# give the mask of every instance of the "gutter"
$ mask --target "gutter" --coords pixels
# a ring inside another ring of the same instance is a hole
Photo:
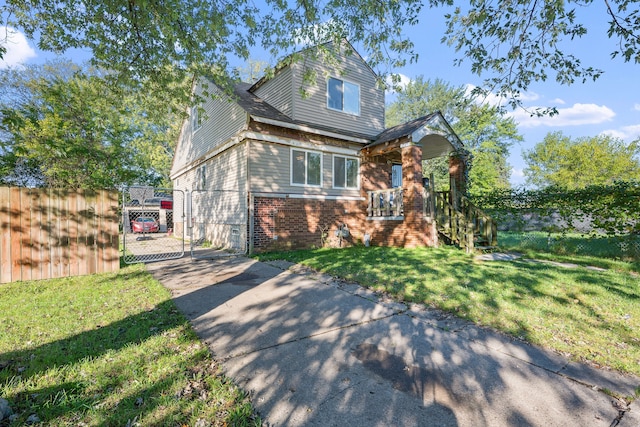
[[[320,135],[349,141],[363,144],[367,144],[372,141],[369,139],[359,138],[314,128],[304,125],[300,125],[262,117],[254,116],[252,114],[251,118],[257,122],[286,128]]]

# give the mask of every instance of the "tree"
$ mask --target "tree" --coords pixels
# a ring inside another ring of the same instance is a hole
[[[249,0],[229,0],[225,2],[211,2],[207,0],[166,0],[161,2],[141,0],[59,0],[6,0],[0,8],[0,24],[22,29],[31,38],[37,38],[39,49],[61,52],[74,47],[92,51],[94,65],[113,71],[118,78],[149,78],[167,93],[173,87],[172,99],[180,95],[187,101],[189,88],[165,84],[185,81],[186,77],[211,72],[219,83],[226,81],[231,74],[229,59],[235,57],[247,59],[251,48],[258,45],[275,57],[288,52],[302,44],[313,45],[345,37],[357,45],[373,67],[385,62],[393,69],[417,58],[412,41],[404,36],[406,25],[417,25],[420,11],[427,4],[432,7],[453,6],[453,0],[401,0],[388,2],[371,0],[335,0],[327,2],[300,0],[266,0],[262,10]],[[490,73],[484,88],[509,98],[514,106],[519,104],[519,94],[533,82],[544,81],[553,76],[559,82],[568,84],[597,78],[603,71],[582,64],[579,58],[567,51],[567,42],[585,35],[588,31],[581,14],[601,4],[592,0],[547,1],[504,0],[470,0],[468,6],[457,6],[452,13],[446,14],[447,29],[443,39],[463,55],[456,63],[470,60],[472,71],[480,75]],[[634,0],[607,0],[602,16],[608,16],[608,37],[616,41],[612,56],[640,63],[640,16]],[[553,108],[538,113],[554,113]]]
[[[173,123],[170,109],[151,94],[140,93],[139,88],[107,86],[99,72],[79,67],[69,62],[58,62],[45,65],[0,71],[0,178],[7,183],[32,186],[44,185],[61,188],[112,188],[123,184],[142,183],[155,184],[168,183],[168,174],[176,133],[167,123]]]
[[[419,76],[415,81],[411,81],[398,95],[397,100],[387,107],[387,126],[392,126],[439,110],[472,154],[472,161],[469,173],[469,193],[474,194],[509,187],[510,168],[507,162],[510,147],[522,138],[517,131],[516,124],[513,119],[504,117],[499,109],[485,104],[479,104],[464,86],[455,87],[439,79],[431,81]],[[425,162],[424,174],[434,173],[438,186],[448,183],[448,158],[441,158]]]
[[[588,30],[586,24],[580,22],[586,12],[585,6],[592,9],[599,4],[591,0],[547,1],[499,0],[491,2],[486,0],[470,0],[468,7],[457,6],[452,14],[446,15],[447,29],[443,40],[463,54],[456,62],[470,61],[472,71],[479,75],[487,74],[491,75],[485,81],[485,88],[508,98],[513,106],[520,105],[518,97],[521,91],[526,91],[532,82],[545,81],[550,77],[563,84],[596,79],[602,74],[601,70],[582,64],[580,59],[567,51],[566,42],[584,36]],[[603,2],[606,8],[599,16],[608,16],[609,27],[607,36],[616,40],[617,46],[612,48],[611,57],[621,57],[626,62],[633,61],[640,62],[640,14],[635,0],[611,0]],[[433,0],[432,4],[453,5],[452,0]],[[553,113],[553,109],[537,110],[538,114]]]
[[[640,180],[640,139],[628,144],[619,139],[604,135],[572,139],[561,132],[553,132],[546,135],[542,142],[536,144],[534,148],[524,153],[524,159],[527,165],[524,172],[528,183],[540,187],[554,186],[559,188],[571,190],[596,185],[611,185],[616,181]]]
[[[355,44],[361,44],[371,66],[385,62],[395,68],[416,57],[412,50],[413,44],[403,35],[402,26],[415,25],[423,3],[418,0],[400,0],[392,2],[336,0],[330,2],[267,0],[261,10],[250,0],[230,0],[223,2],[212,2],[208,0],[167,0],[163,1],[125,0],[92,1],[88,0],[6,0],[0,8],[0,24],[22,29],[29,38],[37,38],[39,49],[58,52],[74,48],[91,50],[93,66],[113,71],[112,77],[137,81],[143,79],[158,84],[158,89],[168,92],[173,87],[172,98],[181,94],[183,100],[188,100],[188,87],[172,85],[195,75],[207,74],[218,83],[229,83],[229,77],[233,75],[229,65],[229,58],[248,58],[251,47],[260,45],[274,57],[299,49],[300,44],[317,45],[329,40],[337,41],[345,37]]]

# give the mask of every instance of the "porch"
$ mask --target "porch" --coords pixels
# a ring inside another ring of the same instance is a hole
[[[497,246],[497,224],[494,220],[479,209],[463,195],[454,195],[454,191],[435,191],[432,185],[423,189],[422,195],[423,201],[423,218],[435,225],[438,234],[450,244],[455,244],[469,252],[475,249],[483,249]],[[372,220],[384,221],[389,220],[404,220],[404,200],[402,188],[367,191],[367,219]]]
[[[431,245],[438,245],[441,240],[471,251],[475,248],[497,246],[497,226],[493,220],[470,202],[465,196],[468,152],[439,112],[388,130],[377,141],[363,149],[363,195],[366,199],[367,206],[366,210],[367,220],[381,223],[392,221],[413,232],[421,232],[427,235],[426,241]],[[423,178],[422,161],[447,155],[449,161],[449,191],[436,191],[432,174],[427,181]]]

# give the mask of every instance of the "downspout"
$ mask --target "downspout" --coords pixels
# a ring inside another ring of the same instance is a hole
[[[253,253],[254,245],[254,196],[252,193],[250,184],[251,182],[250,155],[250,151],[249,147],[251,140],[247,138],[245,141],[246,176],[246,182],[247,200],[249,204],[247,211],[248,231],[248,240],[245,247],[246,248],[245,253],[250,255]],[[249,129],[249,123],[251,119],[250,115],[247,113],[247,121],[245,125],[245,130]]]

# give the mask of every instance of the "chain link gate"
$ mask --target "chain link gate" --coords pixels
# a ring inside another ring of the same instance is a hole
[[[185,193],[180,190],[146,187],[127,187],[122,190],[122,203],[121,207],[122,215],[122,256],[125,263],[151,262],[182,258],[185,251],[185,230],[183,226],[185,219]]]
[[[190,249],[192,258],[207,259],[243,254],[247,252],[247,204],[246,195],[242,192],[230,190],[194,190],[186,194],[187,238],[190,242]]]

